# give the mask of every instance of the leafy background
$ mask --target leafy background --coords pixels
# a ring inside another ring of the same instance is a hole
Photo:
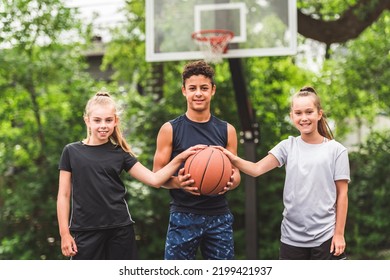
[[[92,45],[92,25],[76,19],[77,10],[66,8],[61,0],[0,0],[0,7],[0,154],[0,259],[62,259],[56,214],[56,200],[58,185],[58,161],[64,144],[82,139],[86,133],[82,117],[85,104],[91,95],[104,86],[123,104],[122,129],[143,164],[151,168],[155,147],[155,138],[161,125],[166,121],[184,112],[185,101],[180,92],[180,75],[184,62],[148,63],[144,61],[145,51],[144,33],[145,28],[144,1],[127,1],[125,10],[128,21],[118,28],[112,30],[113,40],[107,45],[101,71],[113,70],[108,80],[95,80],[89,73],[85,53]],[[353,130],[365,127],[369,130],[356,146],[350,146],[351,180],[349,195],[349,209],[346,231],[347,251],[350,259],[388,259],[390,246],[389,197],[390,184],[389,173],[389,131],[375,129],[378,116],[388,117],[390,100],[390,51],[390,15],[388,4],[376,19],[371,22],[357,37],[340,42],[326,43],[324,59],[319,71],[313,71],[309,61],[305,61],[300,54],[294,57],[242,58],[251,106],[255,113],[255,120],[259,123],[260,141],[256,148],[256,155],[259,159],[280,140],[297,133],[288,120],[289,96],[304,85],[311,84],[318,90],[328,117],[333,121],[336,138],[342,143]],[[137,242],[142,259],[162,259],[168,219],[169,196],[167,191],[152,189],[123,174],[127,186],[129,207],[136,222]],[[279,242],[284,174],[284,170],[277,169],[257,179],[258,259],[277,259]],[[364,5],[359,10],[362,16],[369,13],[372,7],[383,5],[384,1],[348,0],[297,1],[299,12],[319,19],[325,23],[338,18],[357,4]],[[213,113],[231,123],[241,132],[228,63],[215,64],[217,93],[212,106]],[[229,204],[235,217],[234,232],[237,259],[246,259],[245,244],[245,197],[243,184],[228,195]],[[151,81],[157,74],[164,75],[162,88],[154,88]],[[309,44],[311,39],[300,34],[299,45]],[[244,156],[243,145],[239,145],[239,154]]]

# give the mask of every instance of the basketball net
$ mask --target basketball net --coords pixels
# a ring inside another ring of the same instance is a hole
[[[201,30],[192,33],[192,37],[196,42],[199,46],[200,49],[203,53],[205,57],[205,61],[212,63],[219,63],[223,61],[222,55],[227,52],[229,42],[233,39],[234,35],[233,31],[227,30]]]

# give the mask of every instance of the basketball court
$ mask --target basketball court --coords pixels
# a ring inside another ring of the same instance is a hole
[[[228,61],[241,127],[236,129],[240,131],[241,141],[244,147],[245,159],[252,161],[257,161],[256,146],[259,140],[258,134],[259,126],[253,116],[253,110],[250,103],[241,58],[296,55],[297,45],[297,15],[296,0],[146,0],[146,61],[151,62],[178,61],[186,61],[202,59],[214,64]],[[257,259],[258,241],[257,229],[259,222],[257,218],[256,183],[256,178],[245,176],[245,213],[246,251],[247,259]]]

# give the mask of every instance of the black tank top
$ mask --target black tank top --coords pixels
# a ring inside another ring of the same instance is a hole
[[[173,128],[173,146],[171,159],[186,149],[197,144],[216,145],[226,147],[228,138],[227,127],[227,122],[221,120],[212,115],[209,121],[204,123],[194,122],[187,118],[186,115],[182,115],[171,121],[170,122]],[[225,195],[209,196],[196,196],[182,190],[174,189],[169,191],[172,198],[171,205],[171,212],[184,212],[205,215],[220,215],[230,212]]]

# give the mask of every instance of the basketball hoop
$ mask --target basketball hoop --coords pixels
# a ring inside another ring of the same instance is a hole
[[[229,42],[234,38],[234,33],[229,30],[224,30],[217,29],[213,30],[203,30],[197,31],[192,33],[192,39],[194,39],[199,46],[201,51],[205,54],[205,61],[215,63],[220,63],[222,60],[222,55],[227,52]]]

